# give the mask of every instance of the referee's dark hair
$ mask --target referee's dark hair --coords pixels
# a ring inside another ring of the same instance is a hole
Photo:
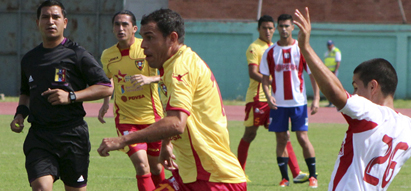
[[[60,1],[54,0],[47,0],[45,1],[39,5],[38,9],[37,10],[37,19],[40,19],[41,9],[44,7],[58,6],[60,7],[64,18],[66,18],[66,15],[67,13],[64,6]]]
[[[272,22],[274,25],[274,21],[272,17],[268,15],[263,15],[258,21],[258,29],[259,29],[262,23],[265,22]]]
[[[122,14],[129,15],[132,19],[132,25],[135,26],[136,26],[136,18],[135,16],[131,11],[127,10],[123,10],[121,11],[120,11],[114,14],[114,16],[112,18],[112,24],[114,24],[114,20],[116,16]]]
[[[172,33],[172,32],[176,32],[178,35],[178,41],[181,45],[182,44],[184,43],[185,33],[185,28],[183,18],[176,12],[170,9],[160,9],[153,12],[148,15],[143,15],[143,16],[140,23],[142,25],[140,26],[145,25],[151,22],[154,22],[162,33],[164,37],[165,37]]]

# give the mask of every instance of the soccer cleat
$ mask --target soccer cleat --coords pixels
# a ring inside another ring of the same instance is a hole
[[[289,181],[284,178],[280,183],[279,182],[280,187],[284,187],[289,186]]]
[[[310,177],[309,180],[309,187],[312,188],[317,188],[318,187],[318,183],[316,178],[314,177]]]
[[[308,173],[307,173],[300,171],[299,173],[293,180],[294,183],[303,183],[308,181],[309,177]]]

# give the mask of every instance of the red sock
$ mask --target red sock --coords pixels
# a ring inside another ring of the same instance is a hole
[[[239,144],[237,153],[238,155],[238,159],[241,166],[244,171],[245,169],[245,167],[248,154],[248,150],[250,145],[251,144],[247,142],[242,139],[241,140]]]
[[[151,191],[155,189],[155,187],[151,178],[151,173],[143,175],[136,175],[138,190],[141,191]]]
[[[286,147],[288,153],[289,159],[289,160],[288,164],[290,169],[292,173],[294,178],[299,174],[300,170],[296,156],[293,150],[293,148],[290,141],[288,141]]]
[[[155,175],[151,174],[151,177],[153,182],[156,188],[161,182],[161,181],[165,179],[165,176],[164,169],[163,167],[159,175]]]

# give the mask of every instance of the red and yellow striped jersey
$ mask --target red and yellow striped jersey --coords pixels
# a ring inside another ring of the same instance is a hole
[[[165,110],[179,110],[188,114],[187,123],[184,133],[171,138],[174,148],[174,152],[179,169],[179,173],[184,183],[194,182],[197,180],[204,180],[212,182],[231,183],[240,183],[246,181],[245,175],[235,155],[230,151],[229,142],[229,136],[227,128],[227,120],[218,85],[211,71],[204,61],[194,52],[188,47],[184,45],[170,58],[166,61],[160,71],[161,78],[160,83],[160,88],[162,93],[161,97]]]
[[[137,74],[141,74],[147,76],[153,76],[157,75],[157,69],[151,68],[149,66],[145,60],[143,49],[140,47],[142,39],[135,38],[135,42],[130,47],[130,49],[120,50],[117,46],[117,44],[103,51],[101,59],[105,73],[109,78],[113,78],[114,86],[114,112],[116,123],[123,124],[151,124],[160,119],[163,115],[161,104],[158,93],[158,84],[154,83],[140,87],[138,87],[136,83],[130,83],[130,77]]]

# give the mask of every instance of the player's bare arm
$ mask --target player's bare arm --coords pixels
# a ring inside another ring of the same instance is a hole
[[[334,73],[338,73],[337,72],[340,66],[340,62],[336,62],[336,65]]]
[[[311,72],[315,79],[320,89],[327,99],[332,103],[339,109],[341,109],[345,106],[347,99],[346,92],[341,83],[335,75],[324,65],[322,61],[315,52],[310,45],[309,41],[311,30],[311,26],[308,8],[306,6],[306,14],[304,17],[298,9],[295,13],[298,19],[293,21],[300,29],[298,36],[298,40],[300,49],[307,63],[310,68]]]
[[[250,78],[255,80],[259,82],[262,82],[262,78],[263,76],[259,71],[259,67],[257,65],[251,64],[249,65],[248,66],[248,70]],[[269,82],[271,85],[272,80],[270,77],[269,80],[270,78]]]
[[[98,120],[102,123],[106,123],[106,120],[105,122],[104,117],[107,112],[109,108],[109,102],[111,98],[112,93],[110,96],[106,97],[103,98],[103,103],[99,111],[98,118]],[[112,86],[114,87],[113,79],[111,77],[110,81]],[[113,90],[114,92],[114,89]]]
[[[112,138],[104,138],[100,146],[97,150],[101,156],[109,156],[108,152],[113,150],[117,150],[124,147],[126,145],[145,142],[153,142],[158,141],[178,135],[184,133],[188,116],[185,112],[175,110],[167,111],[167,117],[164,118],[144,129],[129,134],[124,136]]]
[[[267,103],[268,103],[270,108],[273,109],[277,109],[276,101],[274,97],[272,95],[271,97],[270,90],[271,92],[270,87],[270,76],[263,75],[262,81],[262,85],[264,93],[267,99]]]
[[[141,74],[136,74],[138,75],[132,75],[130,79],[132,83],[137,83],[138,85],[138,87],[140,87],[144,85],[147,85],[151,83],[155,83],[160,81],[160,77],[159,75],[155,76],[145,76]]]
[[[22,114],[17,114],[13,120],[12,121],[10,125],[12,131],[18,133],[22,132],[24,127],[24,116],[23,118]],[[21,94],[19,98],[19,105],[23,105],[27,107],[29,107],[29,103],[30,97],[27,95]]]
[[[113,88],[108,86],[102,85],[92,85],[82,90],[74,92],[76,96],[76,101],[80,102],[81,101],[90,101],[100,99],[106,97],[111,96],[113,89]],[[70,103],[71,102],[69,98],[69,92],[66,91],[61,89],[49,89],[40,94],[43,96],[47,96],[47,100],[53,105],[66,105]]]
[[[309,75],[313,91],[313,101],[311,107],[311,115],[313,115],[318,112],[319,106],[320,95],[319,94],[319,88],[313,76],[311,74]]]
[[[106,123],[106,120],[105,122],[104,117],[107,112],[109,108],[109,102],[111,98],[111,96],[110,96],[103,98],[103,103],[100,109],[99,108],[98,120],[102,123]]]
[[[248,67],[248,71],[250,78],[255,80],[259,82],[263,81],[262,80],[263,75],[260,72],[259,74],[259,70],[258,72],[259,68],[258,66],[253,64],[249,64]]]

